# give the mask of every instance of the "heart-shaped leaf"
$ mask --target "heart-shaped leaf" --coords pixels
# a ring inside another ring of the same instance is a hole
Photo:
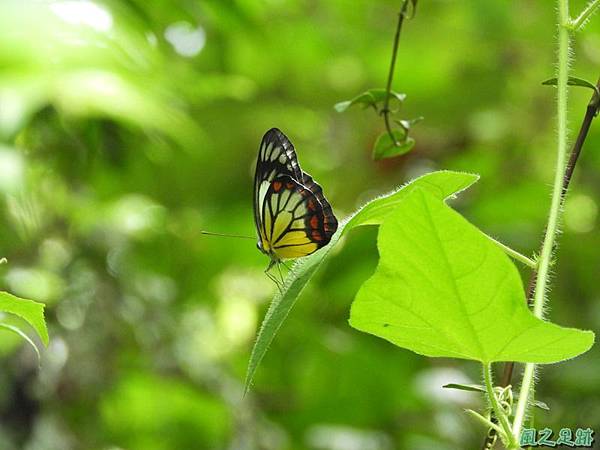
[[[388,132],[382,133],[375,142],[373,153],[373,160],[380,160],[386,158],[390,158],[408,153],[415,145],[415,140],[406,136],[406,131],[402,129],[392,131],[394,138],[393,140]]]
[[[476,360],[486,364],[496,361],[510,361],[540,363],[551,363],[572,358],[588,350],[593,344],[594,336],[592,332],[562,327],[536,318],[527,307],[521,279],[516,268],[503,251],[481,232],[443,202],[441,198],[421,189],[416,189],[403,199],[401,203],[385,217],[378,236],[379,264],[374,275],[362,286],[351,308],[350,324],[356,329],[379,336],[399,346],[427,356],[436,357],[449,357]]]

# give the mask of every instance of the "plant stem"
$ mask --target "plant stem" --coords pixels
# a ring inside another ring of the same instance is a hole
[[[587,21],[596,11],[600,5],[600,0],[591,0],[588,4],[578,17],[570,22],[571,28],[574,31],[578,31],[583,28]]]
[[[533,312],[536,317],[542,318],[546,291],[549,279],[550,265],[561,212],[563,184],[567,151],[567,104],[569,64],[569,28],[570,24],[568,0],[558,0],[558,52],[557,97],[557,156],[551,205],[549,217],[539,262],[533,305]],[[534,387],[535,364],[526,364],[513,424],[514,439],[518,440],[520,435],[530,394]]]
[[[491,365],[487,363],[483,365],[484,382],[489,400],[493,411],[501,426],[508,444],[512,446],[516,445],[514,438],[511,432],[511,428],[504,410],[500,406],[493,387],[491,369]]]
[[[504,431],[498,425],[492,422],[491,422],[481,415],[475,411],[470,409],[465,410],[465,412],[470,415],[479,422],[483,424],[486,428],[491,428],[496,432],[500,433],[501,435]]]
[[[583,120],[569,159],[563,180],[562,199],[562,203],[564,203],[576,164],[582,151],[583,145],[586,139],[593,120],[598,114],[600,110],[600,97],[598,93],[600,90],[600,77],[595,85],[599,90],[594,92],[587,106],[585,115]]]
[[[522,254],[518,252],[506,245],[486,234],[486,237],[503,250],[507,255],[529,267],[535,270],[537,267],[537,263],[533,260]]]
[[[567,151],[567,98],[568,88],[567,83],[569,68],[569,31],[565,26],[568,22],[568,0],[559,0],[559,40],[558,63],[557,127],[558,131],[557,156],[551,206],[546,233],[539,262],[538,279],[534,297],[534,313],[535,317],[541,317],[544,304],[545,293],[554,244],[558,229],[562,192],[562,181],[564,176]]]
[[[596,92],[594,92],[587,106],[585,115],[583,119],[575,142],[571,151],[563,179],[561,198],[561,209],[564,204],[574,171],[578,161],[590,128],[593,121],[600,111],[600,98]],[[515,362],[507,362],[504,366],[503,374],[500,382],[500,386],[505,387],[511,384]],[[537,271],[533,270],[530,276],[527,289],[526,298],[528,302],[533,300],[537,277]],[[494,438],[494,430],[487,435],[482,446],[482,450],[488,449]],[[600,77],[596,85],[600,91]],[[494,422],[495,418],[493,416],[490,420]]]
[[[398,17],[398,21],[395,33],[392,56],[386,87],[386,95],[382,111],[386,128],[391,140],[395,146],[400,146],[400,144],[397,140],[393,132],[390,122],[389,113],[390,113],[389,106],[392,85],[400,38],[402,27],[408,8],[409,0],[404,0]]]

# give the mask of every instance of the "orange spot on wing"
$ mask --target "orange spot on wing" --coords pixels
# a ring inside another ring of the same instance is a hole
[[[292,190],[294,188],[294,184],[292,182],[288,182],[286,183],[286,187],[288,190]]]
[[[315,230],[313,230],[311,236],[314,241],[322,241],[323,239],[323,238],[319,231]]]
[[[318,228],[319,221],[318,220],[318,216],[314,215],[313,215],[310,220],[310,224],[311,228],[315,229]]]
[[[273,189],[275,192],[279,192],[280,191],[282,186],[282,182],[278,181],[274,181],[273,184]]]

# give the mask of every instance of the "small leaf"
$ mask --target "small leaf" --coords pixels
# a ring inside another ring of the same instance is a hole
[[[285,281],[282,291],[277,293],[273,299],[261,325],[248,365],[245,383],[245,391],[247,392],[261,361],[278,331],[282,325],[295,303],[297,298],[333,248],[344,234],[355,227],[367,225],[379,225],[390,212],[411,192],[418,188],[429,192],[434,196],[441,199],[447,198],[469,187],[479,179],[478,175],[448,171],[439,171],[426,174],[412,181],[396,190],[373,200],[365,205],[347,219],[341,222],[338,229],[327,246],[308,256],[296,261]]]
[[[404,198],[400,204],[386,216],[379,230],[377,243],[380,259],[374,275],[361,287],[351,307],[350,323],[354,328],[383,338],[398,346],[426,356],[435,357],[449,357],[479,361],[485,364],[498,361],[509,361],[539,363],[552,363],[575,357],[589,350],[594,341],[594,333],[571,328],[565,328],[535,317],[527,307],[521,277],[515,266],[499,247],[492,242],[478,229],[449,207],[440,199],[421,189],[416,189]]]
[[[454,389],[473,392],[477,392],[487,394],[485,387],[481,385],[471,384],[450,383],[443,386],[443,388]],[[534,400],[532,404],[533,406],[544,410],[549,411],[550,409],[546,403],[538,400]]]
[[[596,94],[596,95],[600,96],[600,92],[595,84],[583,79],[576,77],[569,76],[567,81],[567,85],[584,87],[592,89]],[[542,82],[543,85],[552,85],[556,86],[558,82],[557,78],[555,77],[549,79]]]
[[[338,112],[343,112],[351,106],[356,105],[362,105],[363,107],[376,106],[378,102],[383,102],[387,96],[386,89],[378,88],[370,89],[362,93],[350,100],[337,103],[334,105],[334,109]],[[406,95],[402,93],[398,93],[391,91],[389,95],[391,99],[394,99],[400,102],[404,102]]]
[[[346,101],[339,102],[334,105],[334,109],[338,112],[343,112],[349,108],[352,105],[352,101],[350,100]]]
[[[47,345],[49,341],[48,333],[44,317],[44,304],[33,301],[20,298],[6,292],[0,292],[0,311],[1,311],[13,314],[23,319],[27,322],[34,328],[44,344]]]
[[[405,0],[408,1],[412,5],[410,13],[406,15],[407,20],[408,19],[413,19],[416,13],[418,0]]]
[[[414,139],[406,136],[406,132],[403,130],[393,130],[392,132],[396,141],[398,142],[399,146],[393,141],[388,132],[382,133],[377,139],[374,146],[373,155],[373,159],[377,161],[385,158],[389,158],[405,154],[409,152],[414,147],[415,143]]]
[[[471,384],[450,383],[443,386],[442,385],[443,388],[460,390],[474,392],[486,393],[486,391],[485,387],[481,385]]]
[[[368,91],[376,102],[383,102],[386,97],[386,89],[376,88]],[[406,94],[402,93],[398,93],[394,91],[390,91],[389,95],[390,99],[394,99],[401,103],[406,99]]]
[[[405,119],[397,120],[399,119],[394,120],[397,124],[401,126],[404,130],[408,132],[411,128],[414,125],[424,120],[424,117],[421,116],[413,119]]]
[[[533,404],[534,407],[537,407],[543,410],[550,411],[550,409],[546,403],[538,400],[534,400],[532,404]]]

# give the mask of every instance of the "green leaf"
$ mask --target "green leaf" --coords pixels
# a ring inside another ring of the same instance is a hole
[[[409,19],[415,18],[414,17],[416,13],[418,0],[405,0],[408,1],[410,5],[412,5],[410,13],[406,14],[406,17]]]
[[[334,109],[338,112],[343,112],[349,108],[352,104],[352,100],[347,100],[349,101],[345,101],[339,102],[334,105]]]
[[[474,360],[487,364],[496,361],[510,361],[540,363],[551,363],[574,357],[588,350],[593,344],[594,336],[593,332],[561,327],[537,318],[527,308],[521,278],[515,266],[497,245],[437,197],[422,189],[416,189],[409,195],[385,218],[378,234],[379,264],[374,275],[361,287],[351,308],[350,324],[356,329],[373,334],[416,353],[433,357],[450,357]]]
[[[414,147],[415,143],[414,139],[406,136],[406,130],[393,130],[393,134],[399,145],[394,142],[387,131],[381,134],[376,141],[374,146],[373,155],[373,160],[380,160],[385,158],[389,158],[405,154],[409,152]]]
[[[444,388],[460,390],[473,392],[477,392],[487,394],[485,387],[481,385],[471,384],[450,383],[442,386]],[[546,403],[538,400],[534,400],[532,404],[533,406],[544,410],[549,411],[550,409]]]
[[[419,117],[411,119],[397,119],[393,121],[395,122],[399,125],[407,132],[411,129],[412,126],[424,120],[424,116],[419,116]]]
[[[535,407],[537,407],[543,410],[550,411],[550,409],[546,403],[538,400],[534,400],[532,404]]]
[[[1,311],[13,314],[23,319],[33,327],[41,339],[44,345],[48,345],[49,340],[48,333],[44,317],[44,304],[33,301],[20,298],[6,292],[0,292],[0,311]]]
[[[596,85],[584,79],[576,77],[569,76],[567,81],[567,85],[584,87],[592,89],[596,94],[596,95],[600,96],[600,92]],[[558,82],[556,77],[548,79],[542,82],[543,85],[552,85],[556,86]]]
[[[450,384],[447,384],[442,386],[443,388],[460,390],[473,392],[488,393],[483,385],[470,384],[448,383]]]
[[[268,348],[305,286],[315,273],[329,253],[343,235],[354,227],[366,225],[378,225],[401,202],[404,197],[417,188],[428,192],[433,196],[440,199],[447,198],[467,188],[478,180],[478,176],[473,174],[447,171],[440,171],[427,174],[387,194],[373,200],[365,205],[347,219],[341,222],[338,229],[328,245],[313,254],[299,260],[295,263],[287,277],[281,292],[276,294],[264,318],[250,357],[245,383],[245,390],[248,390],[257,369]]]
[[[386,89],[378,88],[370,89],[362,93],[350,100],[337,103],[334,105],[334,109],[338,112],[343,112],[351,106],[357,105],[361,105],[365,107],[376,106],[378,102],[383,102],[387,96]],[[401,103],[406,99],[406,95],[402,93],[398,93],[391,91],[389,95],[391,99],[395,99]]]

